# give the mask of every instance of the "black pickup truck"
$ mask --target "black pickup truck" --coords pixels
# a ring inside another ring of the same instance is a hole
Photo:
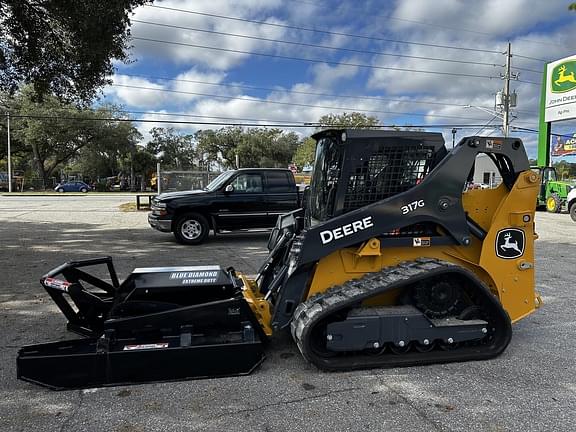
[[[279,215],[293,211],[300,206],[299,193],[292,172],[286,169],[255,169],[242,169],[224,172],[202,190],[196,190],[161,194],[153,199],[148,221],[153,228],[163,232],[173,232],[178,242],[193,245],[202,243],[208,235],[210,230],[214,231],[256,228],[270,228],[274,226]]]

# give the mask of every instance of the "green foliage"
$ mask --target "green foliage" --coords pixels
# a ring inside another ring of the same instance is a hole
[[[0,89],[13,93],[23,84],[33,84],[36,93],[41,96],[53,94],[69,100],[73,99],[86,102],[93,98],[97,89],[110,81],[107,77],[113,73],[112,60],[125,62],[129,61],[126,51],[129,39],[130,14],[134,8],[149,2],[149,0],[116,0],[112,1],[90,0],[0,0]]]
[[[298,136],[292,132],[287,133],[279,129],[255,128],[245,130],[239,127],[228,127],[217,130],[206,130],[198,131],[195,135],[198,153],[204,155],[204,159],[217,162],[225,168],[236,168],[235,158],[238,154],[241,167],[287,167],[291,161],[299,142]]]
[[[154,127],[150,132],[152,136],[152,140],[147,143],[146,148],[147,152],[153,155],[163,152],[162,163],[164,169],[181,170],[192,170],[195,166],[194,162],[196,154],[194,148],[194,136],[189,134],[179,134],[173,127],[165,128]]]
[[[380,125],[379,119],[373,116],[368,116],[362,113],[355,112],[347,113],[345,112],[341,114],[328,114],[319,118],[318,122],[323,129],[328,128],[368,128]],[[316,144],[315,140],[311,138],[307,138],[298,145],[292,161],[297,167],[301,168],[307,165],[311,165],[314,161]]]
[[[85,175],[90,174],[95,175],[104,165],[107,172],[115,170],[114,164],[127,157],[134,149],[140,135],[130,122],[121,122],[110,119],[121,117],[122,113],[113,107],[102,107],[95,109],[80,109],[71,104],[62,102],[53,96],[46,96],[41,103],[35,100],[35,94],[32,88],[26,87],[11,100],[12,108],[17,109],[17,113],[14,117],[12,132],[12,138],[21,144],[19,150],[31,164],[29,168],[33,169],[46,187],[51,186],[50,178],[72,162],[78,162],[73,168],[76,172],[86,170]],[[86,160],[78,161],[81,154]]]
[[[355,112],[347,113],[345,112],[341,114],[328,114],[321,117],[317,122],[324,127],[347,128],[368,128],[373,126],[377,126],[381,123],[375,116],[367,116],[366,114]]]
[[[293,158],[293,162],[297,167],[301,169],[305,166],[310,165],[314,162],[315,157],[316,141],[310,137],[303,140],[298,146],[295,153]]]
[[[111,122],[100,137],[94,140],[92,144],[84,147],[78,152],[77,161],[74,167],[76,171],[83,173],[83,175],[93,178],[116,176],[123,174],[128,175],[134,169],[132,162],[134,155],[138,150],[137,143],[143,138],[137,130],[130,122]],[[109,118],[121,117],[121,113],[117,112],[116,108],[112,107],[105,107],[100,108],[106,112]]]

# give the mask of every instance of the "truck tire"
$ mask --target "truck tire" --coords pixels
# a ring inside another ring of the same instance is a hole
[[[561,200],[559,196],[555,193],[553,193],[547,198],[546,203],[546,207],[547,211],[552,213],[556,213],[560,212],[561,208]]]
[[[205,217],[197,213],[188,213],[178,217],[174,230],[174,235],[177,241],[182,244],[193,245],[201,244],[205,240],[209,233],[209,225]]]
[[[83,187],[79,190],[81,191],[79,192],[86,193],[88,192],[87,188]]]
[[[576,202],[572,202],[569,209],[570,216],[573,221],[576,222]]]

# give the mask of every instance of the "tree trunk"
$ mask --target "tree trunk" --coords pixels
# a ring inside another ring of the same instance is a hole
[[[37,145],[32,144],[33,155],[34,159],[34,163],[35,163],[38,176],[42,181],[42,189],[46,189],[47,179],[47,175],[44,164],[45,161],[41,158],[39,150]]]

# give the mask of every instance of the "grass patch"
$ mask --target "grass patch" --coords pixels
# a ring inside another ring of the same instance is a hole
[[[120,211],[125,212],[133,212],[137,211],[136,206],[136,204],[131,202],[127,202],[129,203],[124,203],[119,205],[119,207]],[[146,207],[145,209],[141,209],[146,211],[148,210]]]

